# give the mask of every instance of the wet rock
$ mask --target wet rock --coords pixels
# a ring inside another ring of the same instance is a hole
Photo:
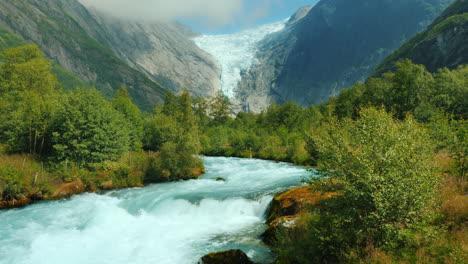
[[[50,199],[55,200],[67,198],[71,196],[72,195],[79,194],[85,192],[86,189],[84,185],[80,179],[74,181],[69,183],[65,183],[61,184],[57,190],[49,197]]]
[[[262,239],[265,244],[270,245],[274,244],[276,238],[276,234],[279,229],[282,228],[289,228],[294,227],[296,223],[299,219],[299,215],[295,215],[291,216],[285,216],[276,218],[275,220],[271,222],[267,228],[261,236]]]
[[[217,178],[213,178],[217,181],[221,181],[225,182],[226,180],[224,178],[220,177],[215,177]]]
[[[289,228],[294,227],[296,222],[302,215],[306,213],[308,208],[315,206],[321,201],[332,197],[336,194],[330,193],[325,193],[311,190],[311,186],[305,186],[301,187],[295,188],[286,191],[274,197],[267,214],[267,221],[268,227],[262,235],[262,239],[266,244],[271,245],[274,241],[277,232],[279,228]]]
[[[0,209],[4,209],[19,208],[24,207],[32,203],[34,201],[24,196],[22,198],[18,200],[8,201],[0,201]]]
[[[225,251],[210,253],[202,257],[198,262],[198,264],[254,264],[248,257],[244,252],[238,249],[232,249],[234,250],[229,250]]]

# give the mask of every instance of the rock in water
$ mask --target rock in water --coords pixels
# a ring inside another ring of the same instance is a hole
[[[295,188],[286,191],[274,197],[274,198],[267,214],[267,221],[268,227],[262,235],[263,240],[266,244],[270,245],[274,243],[278,228],[293,228],[301,215],[307,213],[307,208],[318,205],[317,204],[322,200],[335,196],[335,193],[324,193],[311,190],[311,186],[305,186],[301,187]]]
[[[248,257],[244,252],[238,249],[232,249],[234,250],[229,250],[225,251],[210,253],[204,256],[199,260],[198,264],[254,264]]]

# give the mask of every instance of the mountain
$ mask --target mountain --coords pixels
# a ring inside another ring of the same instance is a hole
[[[453,69],[460,65],[468,64],[468,0],[456,0],[424,31],[418,34],[389,56],[377,69],[374,74],[377,76],[385,72],[390,71],[395,69],[395,62],[407,58],[411,59],[415,63],[425,65],[429,71],[434,72],[438,69],[445,67]]]
[[[97,87],[103,94],[110,96],[122,85],[126,86],[137,104],[144,109],[151,109],[155,103],[159,103],[168,91],[178,92],[185,88],[189,90],[195,95],[201,96],[213,94],[219,85],[219,67],[210,56],[198,48],[190,39],[196,34],[179,24],[145,24],[115,19],[86,8],[78,0],[26,0],[22,1],[4,0],[0,2],[0,27],[19,36],[28,43],[35,43],[52,59],[65,69],[74,73],[84,81]]]
[[[71,6],[66,8],[91,37],[97,40],[133,68],[145,73],[149,78],[171,91],[177,93],[186,88],[196,97],[214,95],[219,88],[219,76],[221,71],[220,67],[212,57],[196,46],[193,40],[198,34],[186,26],[176,22],[172,23],[140,23],[114,18],[92,9],[87,10],[93,16],[94,20],[90,20],[79,12],[79,8]]]
[[[236,96],[241,101],[243,110],[259,111],[273,101],[280,103],[292,100],[302,105],[322,102],[330,96],[335,95],[342,89],[350,86],[358,81],[364,81],[388,55],[417,33],[424,30],[453,0],[358,0],[354,1],[344,0],[322,0],[301,18],[297,20],[303,10],[294,15],[282,31],[268,36],[259,44],[255,60],[259,62],[243,73],[242,80],[238,86]]]

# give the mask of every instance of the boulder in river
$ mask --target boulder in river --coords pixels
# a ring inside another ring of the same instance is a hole
[[[229,250],[225,251],[217,252],[210,253],[202,257],[198,262],[198,264],[254,264],[242,250],[236,249],[232,249],[234,250]]]
[[[306,209],[317,205],[317,203],[325,199],[329,199],[335,195],[334,193],[325,193],[311,190],[311,186],[305,186],[301,187],[295,188],[286,191],[274,197],[274,198],[267,213],[267,221],[268,227],[262,235],[263,241],[267,244],[271,245],[274,241],[278,227],[287,228],[293,227],[300,216],[306,213]]]

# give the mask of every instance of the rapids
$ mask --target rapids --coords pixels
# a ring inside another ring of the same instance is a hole
[[[263,245],[258,237],[266,227],[264,223],[265,212],[274,194],[290,187],[301,185],[301,179],[310,175],[306,170],[293,165],[260,160],[216,157],[208,157],[204,159],[207,173],[197,180],[150,185],[144,188],[135,188],[109,192],[102,194],[87,194],[77,195],[67,200],[37,203],[22,209],[6,210],[0,211],[0,264],[7,264],[129,264],[193,264],[206,253],[234,248],[240,248],[255,261],[268,264],[272,257],[268,248]],[[226,181],[215,181],[216,177],[222,177]]]

